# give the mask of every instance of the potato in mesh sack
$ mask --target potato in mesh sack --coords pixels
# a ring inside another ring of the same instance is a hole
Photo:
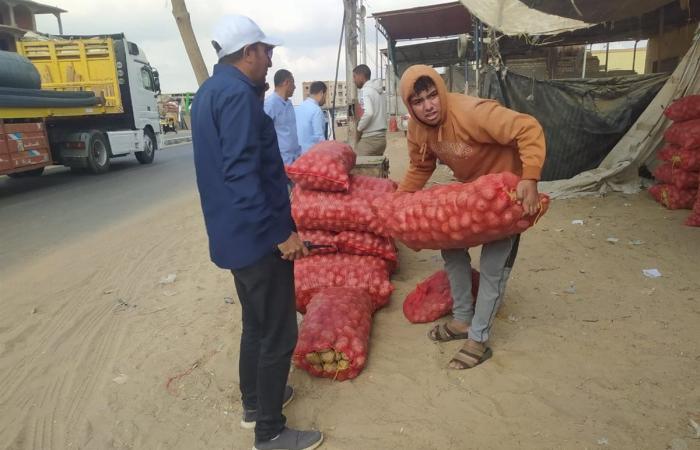
[[[448,276],[446,271],[442,270],[437,272],[417,285],[415,290],[408,294],[403,304],[403,311],[406,318],[413,323],[427,323],[432,322],[452,312],[453,302]],[[471,276],[472,280],[472,295],[474,302],[477,297],[479,284],[479,272],[472,268]]]
[[[656,168],[653,173],[654,178],[661,184],[670,184],[675,186],[680,189],[692,189],[698,187],[700,175],[698,172],[693,172],[674,167],[672,163],[664,163]]]
[[[398,186],[397,183],[389,179],[358,175],[352,175],[350,182],[350,190],[368,190],[387,193],[395,192]]]
[[[374,308],[372,300],[364,289],[342,288],[324,288],[313,295],[309,302],[307,312],[300,326],[298,339],[292,360],[295,366],[302,369],[315,376],[341,381],[355,378],[365,367],[368,351],[368,346]]]
[[[325,230],[338,232],[347,231],[355,231],[372,232],[376,234],[382,233],[383,228],[372,205],[372,201],[383,195],[392,195],[380,192],[367,190],[355,190],[349,193],[326,192],[305,190],[296,185],[292,192],[291,206],[293,218],[298,228],[303,229]]]
[[[314,295],[325,288],[334,287],[343,287],[364,289],[369,295],[376,310],[388,304],[394,287],[390,281],[390,272],[387,262],[377,257],[340,254],[328,254],[303,258],[295,262],[295,293],[297,310],[304,315],[309,302]]]
[[[347,231],[336,234],[335,238],[335,244],[340,252],[350,254],[373,256],[379,257],[396,265],[398,258],[397,250],[392,239],[366,232]]]
[[[673,144],[668,144],[659,151],[658,158],[663,161],[671,163],[674,168],[692,172],[696,172],[700,171],[700,148],[686,149],[680,147]]]
[[[681,122],[675,123],[666,130],[664,134],[664,137],[666,141],[677,145],[684,148],[691,148],[700,147],[700,118]]]
[[[549,197],[540,193],[540,210],[537,216],[523,217],[523,209],[516,199],[515,190],[519,179],[515,174],[505,172],[483,176],[470,183],[453,183],[434,187],[413,193],[395,194],[388,199],[382,198],[374,203],[378,211],[379,221],[385,228],[386,234],[403,242],[412,249],[434,249],[467,248],[502,239],[506,237],[521,233],[532,226],[547,209],[549,204]]]
[[[304,189],[325,191],[346,192],[350,187],[350,172],[355,165],[356,155],[349,145],[335,141],[324,141],[315,145],[286,169],[289,178],[297,185]]]
[[[692,209],[695,201],[697,189],[680,189],[674,185],[662,184],[657,184],[649,188],[649,192],[652,197],[668,209]]]
[[[671,120],[675,122],[680,122],[700,118],[700,95],[690,95],[681,98],[673,102],[665,109],[664,114]]]

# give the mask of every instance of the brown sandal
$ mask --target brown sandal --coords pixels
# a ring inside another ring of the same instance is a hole
[[[468,333],[459,333],[455,332],[448,327],[447,323],[438,324],[429,331],[428,336],[431,340],[438,342],[446,342],[455,340],[468,339]]]
[[[493,353],[490,347],[488,347],[483,343],[468,339],[463,346],[452,359],[450,362],[450,368],[457,370],[471,369],[489,359]],[[452,367],[455,365],[460,367]]]

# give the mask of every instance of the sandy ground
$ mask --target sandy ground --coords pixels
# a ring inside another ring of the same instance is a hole
[[[402,300],[417,282],[441,267],[437,253],[401,250],[401,269],[394,279],[396,288],[391,305],[376,314],[367,369],[355,381],[340,383],[317,379],[297,370],[290,375],[298,396],[286,411],[290,425],[322,429],[326,434],[325,449],[667,449],[700,448],[688,419],[700,420],[700,230],[681,226],[687,212],[668,212],[643,195],[555,201],[549,213],[524,238],[504,305],[495,322],[492,341],[494,358],[474,371],[446,371],[446,365],[460,344],[435,344],[426,339],[427,325],[410,325],[402,315]],[[0,272],[0,447],[10,449],[250,449],[253,433],[239,429],[237,361],[240,315],[230,275],[211,265],[196,192],[97,233],[77,244],[64,245],[48,255]],[[400,133],[391,137],[392,178],[401,178],[406,162]],[[659,268],[662,278],[645,279],[642,269]],[[173,284],[159,284],[161,278],[176,273]],[[584,225],[571,225],[573,219],[584,219]]]

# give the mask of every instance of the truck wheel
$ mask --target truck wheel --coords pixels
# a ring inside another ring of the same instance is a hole
[[[107,172],[110,167],[110,156],[107,142],[103,134],[99,132],[92,132],[88,142],[88,168],[91,173],[96,174],[101,174]]]
[[[153,162],[157,146],[157,142],[153,132],[148,129],[144,131],[144,151],[136,152],[135,155],[138,161],[142,164],[150,164]]]
[[[37,177],[42,175],[44,171],[44,167],[40,168],[22,172],[8,174],[9,177],[14,178],[18,178]]]

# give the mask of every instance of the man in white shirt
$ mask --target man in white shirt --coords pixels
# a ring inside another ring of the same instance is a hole
[[[379,156],[383,155],[386,147],[386,132],[387,128],[386,117],[386,104],[383,92],[382,80],[379,79],[371,80],[371,71],[367,65],[362,64],[353,69],[353,80],[358,89],[362,89],[362,94],[361,105],[363,110],[362,115],[357,125],[357,128],[360,138],[355,148],[355,152],[359,155],[366,156]]]

